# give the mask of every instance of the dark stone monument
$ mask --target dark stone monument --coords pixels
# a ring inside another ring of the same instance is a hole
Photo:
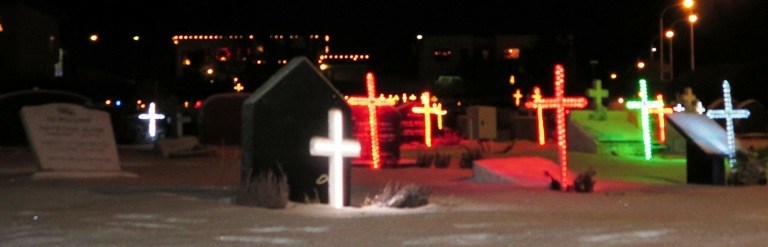
[[[241,174],[241,192],[249,182],[263,174],[277,173],[277,179],[284,175],[288,182],[289,199],[296,202],[315,201],[328,202],[328,185],[326,181],[328,170],[328,157],[311,156],[309,150],[310,139],[314,136],[328,136],[328,111],[332,108],[341,109],[345,119],[344,137],[352,137],[351,131],[350,109],[343,97],[309,60],[303,57],[293,59],[279,70],[249,97],[243,105],[242,120],[242,141],[243,159]],[[350,169],[349,159],[345,159],[345,169]],[[349,205],[349,198],[345,198],[345,205]],[[348,192],[349,186],[348,181],[345,187]],[[248,196],[240,193],[239,197]],[[237,203],[243,203],[239,198]]]
[[[726,185],[726,172],[725,167],[728,154],[727,135],[725,130],[718,123],[704,115],[695,113],[675,113],[667,116],[672,126],[684,136],[687,142],[686,156],[687,160],[687,183],[692,184],[701,184],[722,185]]]
[[[415,107],[420,107],[421,103],[417,101],[411,101],[400,105],[397,108],[400,114],[401,118],[402,138],[402,142],[424,142],[424,118],[423,114],[414,113],[412,109]]]
[[[242,122],[243,104],[250,94],[246,93],[226,93],[222,94],[216,94],[209,97],[204,101],[200,111],[200,130],[199,139],[202,144],[217,145],[239,145],[241,142],[241,132]]]
[[[81,95],[65,91],[45,90],[26,90],[0,95],[0,131],[0,146],[24,146],[28,144],[27,138],[21,121],[20,112],[21,108],[25,106],[34,106],[53,103],[69,103],[84,106],[88,106],[92,105],[91,100]]]

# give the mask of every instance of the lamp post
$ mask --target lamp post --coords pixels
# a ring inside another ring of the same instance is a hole
[[[673,30],[669,30],[665,32],[665,37],[669,39],[669,54],[670,52],[669,58],[670,78],[671,79],[673,79],[674,75],[673,64],[673,44],[674,32]],[[663,56],[662,59],[663,61]]]
[[[690,25],[690,65],[691,71],[695,70],[694,49],[694,23],[698,20],[698,16],[695,14],[690,14],[688,17],[688,21]]]
[[[664,37],[664,23],[663,19],[666,12],[673,7],[682,6],[687,9],[691,9],[694,5],[694,0],[685,0],[681,3],[673,4],[666,7],[662,10],[659,19],[659,37]],[[660,64],[660,78],[662,82],[665,79],[664,74],[665,69],[664,62],[664,49],[663,38],[659,38]]]

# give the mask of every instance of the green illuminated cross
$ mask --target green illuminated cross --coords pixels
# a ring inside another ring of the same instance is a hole
[[[603,109],[605,108],[603,105],[602,100],[603,98],[607,98],[609,96],[609,92],[606,90],[602,88],[602,84],[601,80],[594,80],[593,83],[593,88],[588,89],[587,92],[588,97],[592,98],[594,101],[595,106],[598,111]]]
[[[650,160],[652,156],[651,146],[650,125],[649,113],[649,109],[654,108],[663,108],[663,102],[659,101],[648,101],[647,83],[645,79],[639,79],[640,91],[639,95],[641,99],[640,101],[628,101],[625,106],[629,109],[639,109],[641,112],[641,117],[643,137],[644,142],[645,156],[645,160]]]

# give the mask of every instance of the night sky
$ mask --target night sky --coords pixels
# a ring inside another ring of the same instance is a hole
[[[118,35],[126,37],[141,35],[144,42],[156,42],[160,45],[168,45],[173,34],[221,34],[324,33],[331,34],[334,49],[338,52],[369,53],[395,61],[407,56],[416,34],[572,34],[574,38],[574,57],[586,68],[591,60],[600,61],[597,69],[603,72],[632,70],[638,60],[648,60],[650,48],[658,34],[658,22],[661,10],[680,1],[613,0],[445,1],[213,1],[135,1],[121,0],[79,1],[74,5],[69,1],[32,0],[61,15],[64,39],[81,38],[95,32],[105,37]],[[754,0],[699,0],[695,12],[700,16],[695,30],[696,68],[736,64],[757,64],[768,69],[768,25],[768,1]],[[689,68],[688,26],[681,21],[675,46],[677,68]],[[665,24],[686,18],[683,10],[673,7],[664,16]]]
[[[661,9],[678,1],[646,1],[642,0],[620,1],[597,0],[521,1],[248,1],[156,1],[103,0],[99,1],[78,1],[76,5],[66,1],[49,1],[48,6],[64,15],[64,30],[132,35],[136,33],[159,37],[182,33],[327,33],[336,37],[336,46],[374,50],[376,45],[385,44],[392,46],[412,40],[415,34],[532,34],[569,33],[574,35],[577,57],[586,61],[596,59],[609,66],[619,68],[632,65],[638,58],[647,57],[650,44],[658,33],[658,21]],[[695,32],[698,63],[702,65],[724,62],[741,63],[764,58],[768,53],[767,22],[768,2],[755,0],[704,0],[696,2],[700,20]],[[664,16],[667,23],[682,18],[681,12],[672,9]]]

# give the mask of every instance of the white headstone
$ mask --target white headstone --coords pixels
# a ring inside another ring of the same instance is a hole
[[[21,117],[30,144],[35,153],[38,163],[43,171],[81,172],[99,174],[119,173],[121,169],[119,162],[116,144],[109,114],[102,111],[88,109],[78,105],[63,103],[55,103],[45,105],[22,107],[21,112]]]

